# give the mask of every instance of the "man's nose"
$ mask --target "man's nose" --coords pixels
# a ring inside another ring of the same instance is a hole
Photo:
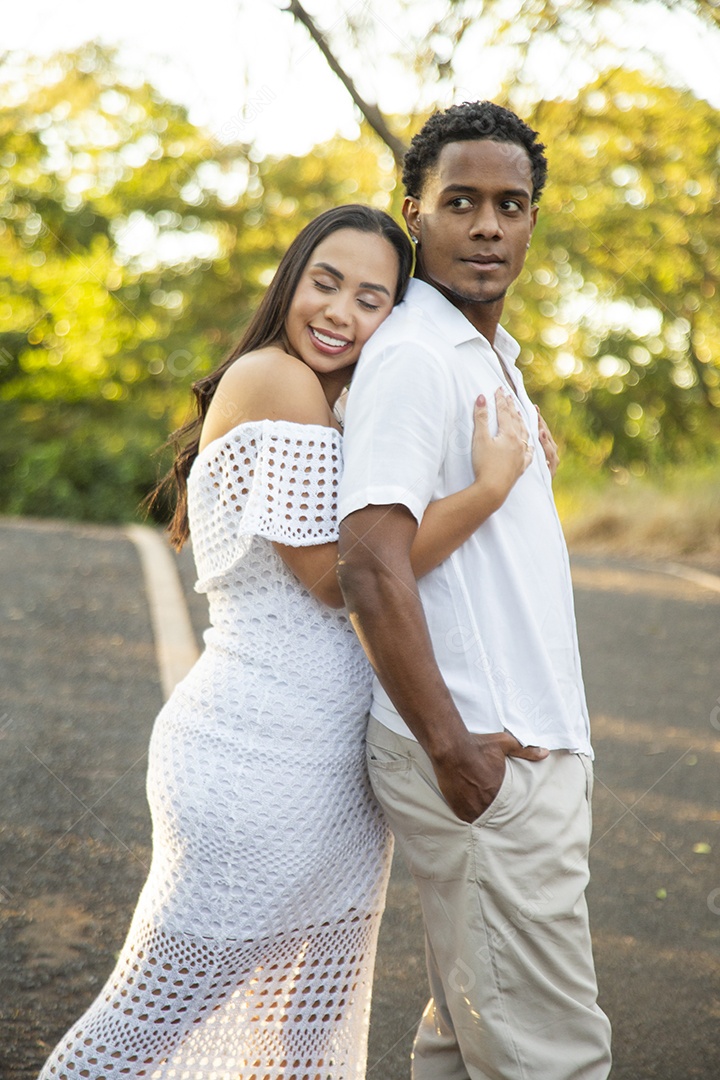
[[[473,216],[471,227],[471,236],[501,238],[503,234],[501,220],[497,208],[491,203],[481,205]]]

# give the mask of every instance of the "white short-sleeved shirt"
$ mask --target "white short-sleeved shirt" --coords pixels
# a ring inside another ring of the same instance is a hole
[[[520,347],[500,326],[494,344],[512,378],[517,402],[536,448],[532,463],[513,488],[502,506],[452,555],[418,583],[438,666],[468,730],[482,734],[508,729],[522,743],[591,754],[588,715],[582,679],[567,551],[553,498],[551,479],[539,439],[537,416],[515,363]],[[345,421],[344,469],[339,498],[339,519],[368,505],[404,504],[419,523],[429,502],[458,491],[472,483],[471,449],[474,401],[481,392],[488,400],[491,431],[496,430],[494,392],[506,383],[496,352],[459,310],[429,284],[412,279],[406,297],[365,346],[351,385]],[[376,678],[372,714],[397,734],[413,737]]]

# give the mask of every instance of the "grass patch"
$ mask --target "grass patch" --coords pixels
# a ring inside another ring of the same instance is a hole
[[[578,552],[666,557],[692,557],[707,563],[720,565],[720,463],[713,462],[694,466],[670,467],[639,477],[624,471],[616,473],[583,474],[569,467],[565,476],[561,467],[555,485],[556,502],[569,546]]]

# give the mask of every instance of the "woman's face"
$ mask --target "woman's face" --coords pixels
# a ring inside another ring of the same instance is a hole
[[[397,286],[399,263],[395,249],[384,237],[348,228],[333,232],[314,249],[305,267],[290,305],[285,323],[285,335],[288,351],[302,360],[321,377],[341,373],[354,366],[365,343],[391,311]]]

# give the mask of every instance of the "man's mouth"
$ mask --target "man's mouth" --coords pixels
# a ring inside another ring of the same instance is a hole
[[[505,260],[497,255],[482,255],[478,254],[466,258],[462,260],[475,266],[481,267],[484,269],[494,269],[503,265]]]

